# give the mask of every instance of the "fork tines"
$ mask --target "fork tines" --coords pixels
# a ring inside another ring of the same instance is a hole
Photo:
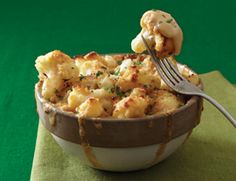
[[[175,90],[176,89],[175,85],[181,82],[186,80],[179,72],[175,66],[168,59],[168,58],[161,59],[156,56],[155,51],[151,49],[148,45],[148,44],[143,36],[141,34],[142,39],[147,50],[151,57],[152,57],[153,61],[156,65],[157,70],[163,81],[169,86],[173,89]]]

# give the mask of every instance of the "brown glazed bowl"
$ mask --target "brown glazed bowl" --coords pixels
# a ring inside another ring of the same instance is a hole
[[[156,164],[166,158],[171,154],[188,139],[194,127],[198,125],[200,121],[201,114],[203,107],[203,103],[202,98],[195,96],[190,97],[185,105],[167,114],[154,115],[141,118],[120,119],[108,118],[94,118],[84,119],[83,124],[83,133],[81,133],[81,128],[78,119],[75,114],[63,111],[54,106],[54,105],[41,97],[39,84],[36,84],[35,89],[35,96],[37,105],[37,109],[40,120],[44,126],[51,134],[58,144],[62,147],[64,151],[76,156],[90,166],[97,169],[113,171],[127,171],[143,169]],[[81,134],[85,137],[87,145],[82,143],[82,142]],[[202,83],[200,83],[200,87],[202,88]]]

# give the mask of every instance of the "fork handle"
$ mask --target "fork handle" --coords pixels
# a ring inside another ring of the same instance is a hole
[[[232,124],[236,129],[236,121],[234,117],[220,104],[213,98],[210,96],[204,93],[199,93],[198,95],[204,98],[214,105],[222,114],[223,112],[223,114]]]

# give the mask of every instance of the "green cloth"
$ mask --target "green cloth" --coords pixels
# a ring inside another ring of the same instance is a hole
[[[72,181],[76,180],[87,181],[100,181],[137,180],[147,181],[152,180],[156,180],[160,181],[165,180],[185,181],[194,180],[198,181],[221,180],[232,181],[236,179],[236,155],[236,132],[232,125],[224,118],[222,114],[211,105],[205,101],[204,106],[204,110],[200,125],[194,129],[193,133],[189,140],[172,155],[167,159],[159,164],[148,169],[141,171],[122,173],[115,173],[96,170],[84,165],[77,159],[64,153],[54,140],[47,130],[39,123],[38,133],[33,164],[31,176],[31,181],[40,181],[55,180],[59,181],[68,180]],[[227,108],[232,114],[236,115],[236,104],[235,100],[236,96],[236,88],[231,85],[219,72],[216,71],[201,75],[205,88],[205,92],[215,98]]]

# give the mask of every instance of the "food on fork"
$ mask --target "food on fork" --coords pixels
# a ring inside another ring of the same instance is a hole
[[[181,29],[175,20],[170,14],[160,10],[150,10],[146,12],[145,12],[142,17],[140,21],[140,24],[142,28],[141,32],[132,40],[131,45],[133,51],[137,53],[141,53],[145,51],[146,49],[144,45],[142,40],[141,35],[145,38],[149,46],[155,49],[156,51],[156,55],[161,58],[163,57],[167,57],[171,55],[177,55],[180,53],[182,45],[183,38],[183,34]]]
[[[39,73],[39,82],[40,92],[43,98],[53,104],[61,110],[74,113],[81,117],[112,117],[120,119],[123,118],[133,118],[144,117],[150,115],[170,112],[185,104],[187,100],[176,93],[163,83],[150,56],[143,54],[126,54],[100,55],[95,52],[91,52],[84,56],[77,56],[73,58],[60,51],[56,50],[45,55],[39,56],[36,61],[36,67]],[[199,81],[198,75],[183,65],[178,64],[172,56],[170,59],[187,79],[197,85]]]

